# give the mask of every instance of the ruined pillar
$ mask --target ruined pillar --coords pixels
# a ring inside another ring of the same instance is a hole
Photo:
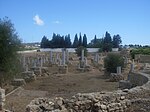
[[[43,56],[43,64],[47,63],[46,62],[46,58],[47,57]]]
[[[23,69],[25,70],[26,63],[25,56],[21,57],[23,58],[22,62],[23,60]]]
[[[37,65],[37,59],[34,59],[33,62],[33,66],[36,67]]]
[[[0,112],[2,111],[3,112],[4,108],[5,96],[5,90],[0,87]]]
[[[99,55],[100,54],[96,53],[94,59],[95,62],[98,63],[99,63]]]
[[[50,62],[52,65],[53,61],[53,53],[54,52],[50,51]]]
[[[27,63],[25,67],[25,72],[28,72],[29,68]]]
[[[89,65],[88,64],[86,56],[85,59],[85,66]]]
[[[62,65],[66,65],[66,59],[65,61],[66,56],[65,58],[66,53],[65,55],[66,52],[65,49],[62,49]]]
[[[65,49],[62,49],[62,58],[61,65],[59,67],[59,73],[62,74],[66,74],[68,71],[68,66],[66,64],[66,57],[65,53],[66,53]]]
[[[43,59],[44,58],[40,57],[40,67],[43,67]]]
[[[68,64],[69,60],[69,52],[70,51],[66,50],[66,61]]]
[[[118,66],[117,69],[117,74],[120,75],[121,73],[121,66]]]
[[[133,72],[134,70],[134,63],[131,63],[130,68],[130,72]]]
[[[84,49],[82,49],[81,56],[81,61],[84,62]]]

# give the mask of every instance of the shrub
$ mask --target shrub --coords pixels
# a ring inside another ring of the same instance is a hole
[[[88,52],[86,48],[82,46],[79,46],[79,47],[75,49],[77,56],[79,56],[80,58],[82,51],[83,48],[84,50],[84,56],[87,56],[87,52]]]
[[[122,56],[118,54],[111,54],[113,53],[107,55],[107,56],[104,60],[104,67],[106,68],[107,72],[112,73],[116,73],[117,71],[116,70],[117,66],[121,66],[122,69],[124,66],[124,60]]]
[[[130,54],[131,54],[132,59],[134,59],[136,54],[137,54],[150,55],[150,48],[137,48],[139,49],[135,49],[131,50]]]

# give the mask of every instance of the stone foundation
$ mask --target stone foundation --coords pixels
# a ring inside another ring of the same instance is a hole
[[[124,89],[131,89],[132,87],[131,83],[129,82],[131,81],[122,80],[120,81],[119,82],[119,88]]]
[[[81,72],[87,72],[92,70],[90,66],[91,65],[87,66],[86,66],[83,68],[78,67],[77,70]]]
[[[70,100],[61,98],[62,97],[57,97],[53,99],[45,98],[38,98],[31,101],[29,105],[27,105],[26,110],[26,112],[44,111],[55,112],[127,112],[127,109],[130,108],[131,104],[135,103],[139,103],[139,101],[141,101],[142,104],[143,102],[143,100],[139,100],[135,101],[129,99],[127,98],[131,95],[136,96],[138,93],[141,94],[140,92],[143,92],[147,90],[150,90],[150,76],[149,74],[141,73],[135,73],[133,74],[134,76],[132,77],[139,75],[140,79],[141,78],[143,77],[142,81],[139,81],[139,83],[140,85],[136,87],[129,89],[120,90],[112,92],[104,92],[86,93],[82,93],[84,94],[79,93],[72,97]],[[122,81],[123,82],[119,84],[129,84],[128,82]],[[138,82],[138,80],[137,82],[136,80],[136,85]],[[142,83],[142,86],[139,86],[141,85]],[[143,76],[140,76],[141,75]],[[149,103],[149,100],[148,101]]]
[[[85,68],[86,65],[84,61],[80,61],[80,68]]]
[[[117,82],[124,79],[124,78],[122,74],[112,73],[110,75],[110,79],[108,80],[115,82]]]
[[[29,69],[32,69],[30,70],[34,72],[34,74],[38,76],[39,75],[41,75],[41,71],[40,67],[33,67]]]
[[[10,83],[14,86],[21,86],[26,84],[26,83],[24,79],[15,79]]]
[[[29,71],[25,72],[22,72],[22,75],[26,82],[35,81],[36,80],[36,76],[33,71]]]
[[[33,67],[32,66],[31,71],[35,72],[33,73],[37,75],[35,76],[40,76],[45,73],[48,73],[48,67]]]
[[[61,74],[67,74],[68,72],[68,66],[66,65],[59,65],[61,66],[57,66],[59,67],[58,72]]]
[[[144,73],[138,72],[139,73],[134,72],[130,72],[132,73],[129,73],[128,78],[128,80],[121,80],[119,83],[119,87],[122,89],[127,89],[125,88],[129,89],[137,86],[141,86],[147,82],[149,82],[150,84],[149,79],[150,81],[150,76]]]
[[[41,111],[60,112],[124,112],[130,105],[131,104],[129,100],[127,100],[123,94],[110,92],[104,93],[106,92],[98,92],[96,93],[87,93],[83,94],[79,93],[72,97],[70,100],[61,98],[62,97],[57,97],[54,99],[42,98],[38,98],[32,101],[31,102],[27,107],[25,112],[38,111],[36,110]]]

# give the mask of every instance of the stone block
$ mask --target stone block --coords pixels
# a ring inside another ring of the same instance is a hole
[[[68,73],[68,66],[66,65],[60,65],[58,71],[60,74],[64,74]]]
[[[10,83],[14,86],[21,86],[26,84],[26,83],[24,79],[15,79]]]
[[[47,73],[48,72],[48,68],[46,67],[41,67],[41,73],[44,74],[42,73]]]
[[[84,68],[86,65],[85,66],[85,61],[80,61],[80,68]]]
[[[112,81],[117,82],[124,79],[123,75],[122,74],[112,73],[110,75],[110,79],[108,80]]]
[[[36,76],[33,71],[25,71],[27,72],[22,72],[22,75],[26,82],[28,82],[36,80]]]
[[[132,85],[129,81],[124,80],[120,80],[119,83],[119,88],[124,89],[129,89],[133,86]]]
[[[5,90],[0,88],[0,112],[4,110],[4,106],[5,98]]]
[[[33,73],[38,76],[39,75],[41,75],[41,71],[40,67],[33,67],[32,66],[31,71],[35,72]]]

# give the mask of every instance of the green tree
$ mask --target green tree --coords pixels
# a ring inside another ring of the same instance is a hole
[[[132,49],[130,52],[132,59],[134,59],[136,54],[150,55],[150,48],[139,48],[135,49]]]
[[[121,38],[119,34],[115,35],[113,37],[112,45],[113,43],[113,48],[119,48],[119,46],[122,42]]]
[[[106,32],[103,42],[103,51],[106,51],[107,52],[112,50],[112,42],[111,35],[107,32]]]
[[[73,44],[73,48],[77,48],[79,43],[77,34],[76,33]]]
[[[80,32],[79,39],[79,45],[77,46],[82,46],[82,37]]]
[[[93,44],[96,44],[97,43],[97,39],[96,34],[94,37]]]
[[[69,34],[65,36],[65,46],[66,48],[70,48],[72,43],[71,44],[70,34]]]
[[[116,54],[110,53],[112,54],[108,54],[106,58],[104,60],[104,67],[106,68],[107,72],[112,73],[116,73],[117,72],[116,69],[118,66],[121,66],[122,69],[124,66],[124,60],[122,56],[118,54]]]
[[[42,40],[41,41],[41,48],[49,48],[49,41],[46,36],[43,36]]]
[[[19,49],[21,45],[21,42],[18,36],[13,24],[11,22],[6,16],[4,19],[0,19],[0,86],[2,86],[2,83],[6,82],[8,80],[18,73],[19,71],[20,66],[19,63],[19,59],[18,59],[19,57],[17,53],[17,52]]]
[[[87,39],[86,34],[84,34],[83,39],[83,46],[86,47],[87,47]]]
[[[58,37],[54,32],[51,40],[51,42],[52,48],[56,48],[58,43],[57,44],[58,38],[56,37]]]
[[[61,48],[65,47],[65,41],[64,43],[65,39],[64,41],[64,36],[59,35],[61,34],[56,34],[54,33],[52,37],[51,43],[53,48]]]
[[[103,43],[103,38],[98,39],[96,36],[95,34],[94,39],[92,39],[90,43],[89,42],[88,47],[95,48],[100,48],[102,51]]]
[[[60,37],[62,36],[59,37],[60,43],[59,44],[59,48],[65,48],[65,41],[64,36]]]

